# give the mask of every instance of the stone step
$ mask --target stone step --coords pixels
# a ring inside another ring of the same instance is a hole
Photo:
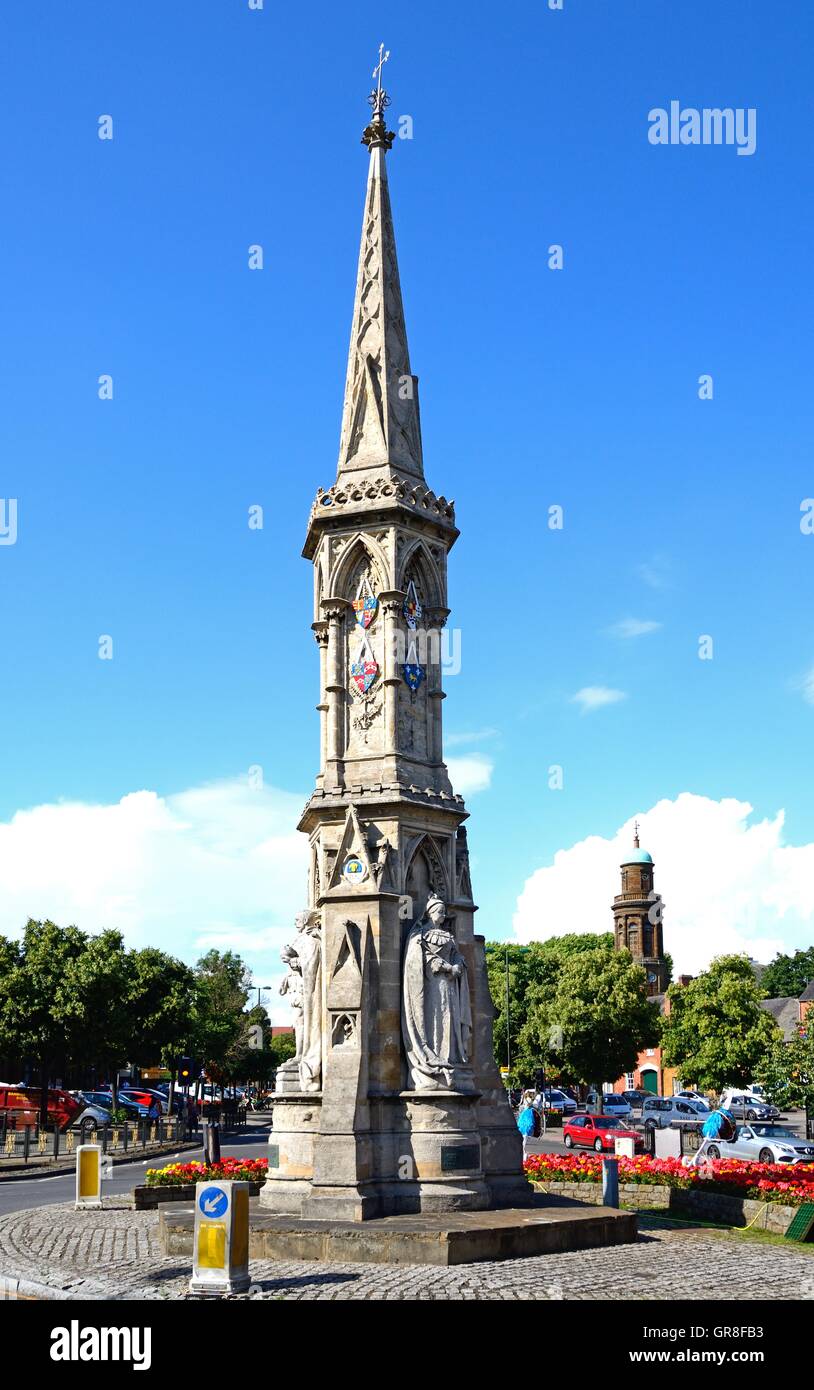
[[[450,1265],[536,1256],[542,1254],[635,1242],[637,1235],[636,1214],[594,1205],[554,1203],[538,1198],[531,1208],[381,1218],[357,1223],[306,1220],[268,1213],[253,1198],[250,1209],[250,1258],[261,1260],[312,1260],[336,1263],[390,1263]],[[159,1211],[160,1241],[166,1254],[193,1257],[194,1207],[171,1205]]]

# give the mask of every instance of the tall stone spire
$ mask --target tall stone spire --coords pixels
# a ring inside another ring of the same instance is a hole
[[[300,978],[291,982],[292,998],[301,997],[301,1019],[297,1059],[278,1073],[268,1180],[261,1199],[271,1210],[319,1219],[361,1220],[381,1215],[526,1204],[530,1191],[523,1175],[521,1141],[494,1058],[491,1004],[483,938],[476,934],[463,801],[453,790],[443,756],[442,630],[447,621],[447,557],[458,535],[452,502],[430,491],[423,478],[417,397],[409,363],[385,166],[393,136],[384,123],[387,95],[381,88],[382,47],[372,117],[363,137],[370,160],[337,480],[316,494],[303,553],[313,564],[314,601],[312,630],[319,649],[320,760],[315,787],[298,823],[311,847],[307,905],[284,959]],[[437,1037],[422,1000],[425,984],[439,996]],[[427,952],[443,945],[451,959],[422,965]]]
[[[380,57],[378,86],[369,98],[374,114],[361,139],[369,151],[369,166],[345,391],[337,479],[372,469],[424,479],[417,386],[417,379],[411,372],[386,168],[386,154],[393,144],[394,132],[387,130],[384,113],[391,100],[381,86],[381,65],[384,59]]]

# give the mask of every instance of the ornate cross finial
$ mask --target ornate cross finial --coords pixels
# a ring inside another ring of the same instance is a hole
[[[640,848],[639,835],[639,823],[637,819],[634,824],[634,848]]]
[[[383,42],[379,47],[379,62],[373,71],[372,76],[377,79],[377,91],[381,94],[381,77],[383,66],[389,59],[390,54],[389,50],[385,51]]]
[[[385,50],[383,42],[379,47],[379,60],[372,74],[377,83],[368,100],[373,109],[373,117],[383,119],[385,109],[390,103],[390,98],[382,86],[382,70],[384,65],[390,57],[390,50]]]
[[[383,42],[379,47],[379,60],[372,74],[377,83],[367,100],[372,108],[372,119],[362,136],[362,142],[370,149],[381,147],[387,150],[391,147],[395,135],[386,129],[384,115],[386,107],[390,105],[390,98],[382,85],[382,73],[383,67],[390,57],[390,51],[385,49]]]

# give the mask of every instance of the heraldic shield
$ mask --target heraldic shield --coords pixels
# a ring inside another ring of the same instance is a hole
[[[356,597],[352,602],[357,622],[362,629],[366,631],[371,625],[376,615],[378,605],[378,601],[373,593],[368,578],[364,577],[361,583]]]
[[[350,670],[352,680],[359,692],[363,695],[367,694],[376,679],[379,669],[369,645],[367,638],[363,638],[358,651],[356,660],[351,663]]]
[[[410,642],[406,661],[402,667],[403,677],[412,694],[415,694],[425,677],[425,669],[418,663],[415,639]]]

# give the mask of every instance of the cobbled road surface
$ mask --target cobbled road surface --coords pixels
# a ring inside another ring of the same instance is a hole
[[[252,1261],[253,1290],[245,1297],[262,1299],[421,1300],[668,1300],[814,1299],[814,1255],[803,1250],[755,1243],[742,1238],[723,1238],[694,1229],[659,1228],[657,1220],[647,1220],[636,1244],[609,1248],[444,1268],[421,1266]],[[158,1242],[158,1218],[156,1212],[135,1212],[110,1197],[101,1211],[74,1211],[71,1205],[53,1205],[0,1217],[0,1276],[25,1280],[81,1299],[182,1299],[188,1297],[189,1264],[184,1257],[165,1257]]]

